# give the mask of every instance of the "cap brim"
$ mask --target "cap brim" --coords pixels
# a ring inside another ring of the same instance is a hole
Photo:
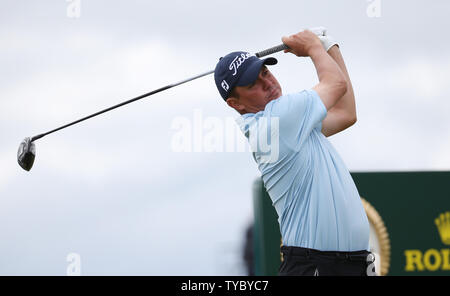
[[[256,81],[256,80],[263,65],[273,65],[277,64],[277,59],[273,58],[274,57],[270,57],[265,59],[261,59],[252,64],[242,75],[239,80],[236,86],[244,86],[249,85]]]

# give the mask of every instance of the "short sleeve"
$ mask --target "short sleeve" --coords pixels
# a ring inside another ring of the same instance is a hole
[[[270,117],[279,117],[280,139],[293,148],[303,144],[312,131],[317,128],[321,129],[321,124],[327,114],[326,108],[316,91],[312,90],[305,90],[299,93],[296,93],[283,96],[274,102],[270,111]]]

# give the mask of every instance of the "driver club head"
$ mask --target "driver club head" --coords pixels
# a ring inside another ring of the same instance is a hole
[[[36,152],[35,145],[28,136],[21,143],[19,147],[17,156],[19,165],[25,170],[29,172],[32,167],[35,159],[35,156]]]

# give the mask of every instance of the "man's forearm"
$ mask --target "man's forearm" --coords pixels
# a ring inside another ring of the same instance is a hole
[[[333,110],[339,110],[339,112],[344,112],[348,114],[352,119],[356,120],[356,107],[354,93],[351,81],[342,56],[340,50],[338,46],[333,46],[328,50],[328,54],[333,58],[340,68],[345,77],[347,84],[347,90],[346,92],[329,111],[333,112]]]
[[[319,81],[320,82],[325,80],[327,81],[342,80],[343,77],[347,80],[343,74],[340,70],[341,66],[336,67],[337,62],[330,53],[330,56],[334,59],[332,60],[327,56],[326,52],[320,46],[317,50],[311,51],[310,56],[314,65],[316,69]]]

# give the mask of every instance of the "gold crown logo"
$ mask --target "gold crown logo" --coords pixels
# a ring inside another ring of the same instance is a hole
[[[440,214],[438,218],[435,219],[435,223],[438,229],[442,242],[447,245],[450,245],[450,211],[447,211],[447,212]]]

